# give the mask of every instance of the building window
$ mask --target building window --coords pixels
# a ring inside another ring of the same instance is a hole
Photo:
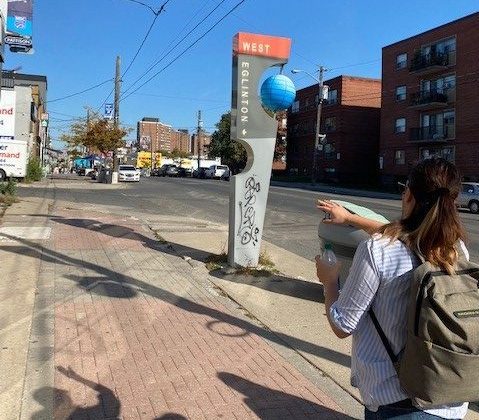
[[[405,163],[405,151],[403,150],[397,150],[395,153],[395,164],[398,165],[404,165]]]
[[[423,54],[447,54],[456,50],[456,37],[452,37],[441,41],[434,44],[427,45],[421,48]]]
[[[336,117],[329,117],[324,119],[324,130],[325,132],[329,132],[336,131]]]
[[[437,157],[442,158],[454,163],[455,157],[455,152],[454,147],[450,146],[445,147],[422,148],[420,148],[420,159],[424,160]]]
[[[333,144],[328,143],[324,145],[324,158],[329,160],[334,159],[338,158],[337,157],[335,148]]]
[[[295,101],[294,101],[292,105],[292,113],[296,113],[299,112],[299,100]]]
[[[327,99],[326,104],[336,104],[338,99],[337,96],[337,90],[335,89],[333,90],[329,90]]]
[[[444,89],[450,89],[455,88],[456,84],[456,76],[454,75],[450,75],[445,77],[444,77],[443,81]]]
[[[447,139],[455,138],[455,110],[451,110],[440,113],[434,114],[421,114],[421,129],[423,133],[427,134],[431,138],[435,140],[436,139],[446,138]]]
[[[406,119],[404,118],[397,118],[395,122],[395,133],[404,133],[406,130]]]
[[[398,86],[396,89],[396,101],[402,101],[406,99],[406,86],[402,85],[404,86]]]
[[[445,93],[446,90],[455,88],[456,83],[456,79],[455,75],[450,75],[433,80],[421,80],[421,92],[430,92]]]
[[[396,56],[396,69],[402,69],[407,67],[407,53],[403,53]]]

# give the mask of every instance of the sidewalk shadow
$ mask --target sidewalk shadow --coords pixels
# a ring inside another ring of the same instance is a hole
[[[280,391],[265,387],[233,374],[225,372],[220,372],[217,376],[229,387],[237,391],[245,396],[244,401],[249,408],[261,419],[269,419],[273,420],[291,418],[289,419],[300,418],[333,419],[340,419],[345,420],[354,418],[303,398]]]
[[[70,368],[68,370],[62,367],[57,367],[57,370],[71,379],[83,384],[97,392],[98,403],[93,406],[83,407],[74,405],[69,392],[62,389],[46,386],[38,389],[34,392],[33,396],[36,401],[45,408],[31,416],[31,420],[42,420],[50,418],[61,419],[75,420],[84,419],[96,419],[107,418],[110,420],[120,420],[120,415],[121,403],[112,390],[105,386],[82,377]]]
[[[116,224],[104,223],[94,219],[71,218],[67,218],[60,216],[52,216],[51,220],[58,223],[74,227],[81,228],[91,231],[101,233],[115,238],[140,241],[147,247],[153,249],[159,249],[160,245],[157,240],[146,236],[129,227]]]
[[[88,261],[69,256],[47,248],[42,244],[38,244],[32,241],[9,235],[3,235],[21,243],[28,247],[39,251],[39,258],[47,257],[59,264],[69,264],[98,273],[100,277],[111,283],[116,283],[123,288],[129,288],[135,291],[140,291],[151,297],[162,300],[183,310],[207,316],[215,320],[229,324],[243,330],[248,334],[253,334],[283,346],[291,347],[298,350],[342,365],[346,367],[350,367],[350,356],[332,349],[318,345],[284,333],[269,330],[259,325],[217,309],[212,308],[188,299],[155,285],[121,273]],[[70,280],[74,281],[80,289],[97,294],[99,290],[95,287],[87,288],[91,283],[91,279],[87,282],[82,283],[84,276],[69,276]],[[187,269],[191,269],[187,262],[183,261]],[[15,252],[5,247],[6,252]],[[161,277],[157,281],[161,285]],[[126,298],[119,294],[118,298]],[[176,256],[175,252],[170,252]]]

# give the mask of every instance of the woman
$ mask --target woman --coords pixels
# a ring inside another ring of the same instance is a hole
[[[317,207],[331,216],[325,223],[349,224],[363,229],[372,234],[371,238],[358,246],[349,275],[340,294],[338,288],[339,265],[330,266],[316,256],[317,274],[324,287],[326,311],[331,328],[340,339],[353,335],[352,347],[351,384],[359,388],[364,403],[366,419],[398,419],[435,418],[460,419],[464,417],[468,407],[468,403],[459,403],[449,406],[436,407],[422,411],[415,407],[401,388],[395,369],[367,312],[372,307],[395,353],[399,354],[406,342],[406,321],[408,293],[413,271],[420,263],[417,252],[428,261],[452,274],[459,253],[469,256],[463,242],[465,237],[455,205],[461,186],[460,177],[454,165],[443,159],[429,159],[418,164],[411,172],[402,197],[402,216],[400,220],[383,226],[379,223],[352,214],[337,204],[327,201],[319,201]]]

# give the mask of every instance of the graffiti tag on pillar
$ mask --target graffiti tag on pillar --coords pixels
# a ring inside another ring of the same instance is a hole
[[[244,202],[242,201],[239,202],[240,212],[240,223],[238,233],[237,235],[241,237],[241,243],[245,245],[253,242],[253,246],[257,244],[259,239],[259,229],[256,222],[256,214],[255,205],[257,198],[257,194],[261,189],[260,184],[253,176],[248,178],[245,184]]]

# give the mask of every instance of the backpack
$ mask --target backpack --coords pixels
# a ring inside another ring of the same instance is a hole
[[[456,271],[454,275],[441,271],[418,254],[421,263],[413,272],[407,311],[407,334],[406,345],[399,355],[395,355],[372,309],[368,313],[396,369],[401,386],[411,399],[414,405],[422,409],[434,406],[479,400],[479,265],[469,262],[461,255],[456,265]]]

